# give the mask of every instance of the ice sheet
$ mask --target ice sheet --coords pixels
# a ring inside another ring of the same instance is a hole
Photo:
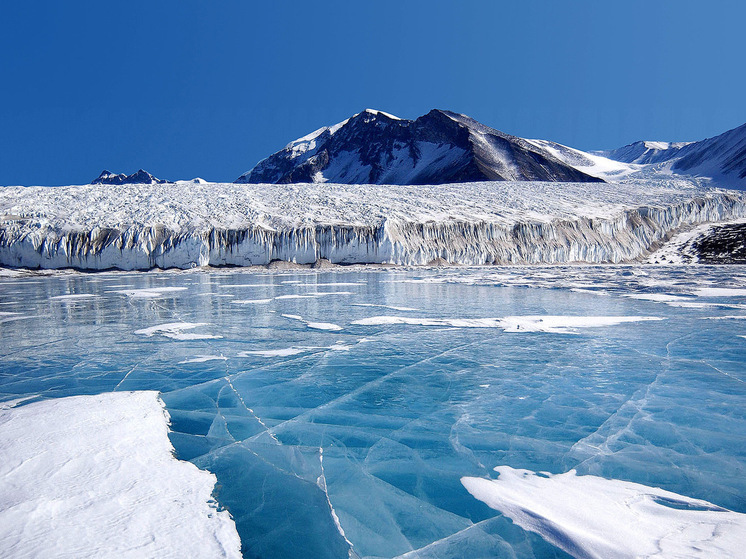
[[[681,558],[704,557],[737,557],[741,554],[746,533],[746,514],[732,512],[702,500],[693,499],[657,488],[629,482],[592,476],[578,476],[575,471],[555,475],[502,466],[494,469],[500,474],[497,480],[469,477],[462,478],[463,485],[474,497],[506,515],[523,528],[537,533],[574,557],[607,559],[639,557]]]
[[[352,324],[368,326],[377,325],[392,325],[399,324],[463,328],[500,328],[507,332],[538,332],[571,334],[576,333],[578,328],[590,328],[611,326],[631,322],[651,321],[664,320],[659,317],[637,316],[562,316],[539,315],[535,316],[511,316],[499,318],[456,319],[403,317],[397,316],[377,316],[353,321]]]
[[[144,299],[164,297],[175,292],[185,291],[189,288],[185,287],[159,287],[157,288],[121,290],[115,290],[111,292],[122,294],[134,299],[139,299],[144,298]]]
[[[232,512],[247,555],[269,558],[347,557],[349,548],[360,557],[415,557],[423,559],[462,557],[564,557],[563,551],[474,498],[462,487],[461,477],[490,478],[495,463],[536,471],[567,472],[626,480],[707,501],[746,514],[743,444],[746,434],[743,320],[728,318],[744,314],[739,297],[695,298],[693,291],[709,288],[746,289],[746,267],[625,265],[621,266],[460,267],[377,269],[359,267],[278,271],[226,269],[178,270],[146,273],[33,273],[1,280],[0,309],[30,318],[20,323],[0,325],[0,400],[37,396],[47,398],[125,390],[160,390],[172,419],[170,438],[178,455],[217,475],[215,498]],[[233,294],[247,300],[316,292],[326,283],[355,283],[355,295],[272,300],[269,304],[235,304],[220,295]],[[225,336],[219,339],[176,341],[150,329],[151,336],[132,333],[170,324],[203,325],[171,333]],[[433,326],[351,324],[374,315],[430,321]],[[183,287],[172,297],[133,299],[108,290],[151,291],[165,287]],[[82,304],[55,304],[49,297],[88,292],[100,296]],[[326,331],[306,327],[307,322],[335,324],[344,330]],[[656,301],[658,293],[687,300]]]
[[[4,557],[236,557],[241,557],[239,540],[234,523],[228,512],[218,510],[212,496],[216,476],[189,463],[176,460],[168,436],[168,418],[155,391],[112,393],[47,400],[9,409],[0,407],[0,520],[0,549]]]

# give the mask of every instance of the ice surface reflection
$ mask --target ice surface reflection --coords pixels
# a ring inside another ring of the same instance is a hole
[[[393,557],[407,554],[412,557],[562,557],[565,553],[471,496],[460,482],[463,477],[495,479],[497,466],[561,474],[569,470],[653,486],[746,513],[746,412],[746,321],[746,270],[742,267],[587,267],[408,270],[355,269],[347,271],[280,273],[221,271],[77,274],[0,277],[0,401],[38,393],[47,398],[123,390],[161,390],[172,419],[172,441],[180,457],[217,473],[217,498],[235,517],[246,557]]]

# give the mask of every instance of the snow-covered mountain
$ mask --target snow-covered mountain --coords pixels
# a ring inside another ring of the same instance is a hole
[[[565,163],[540,144],[509,135],[484,125],[464,115],[442,110],[433,110],[415,120],[402,119],[380,111],[368,109],[336,125],[322,128],[289,144],[285,148],[263,160],[235,181],[239,183],[274,183],[329,182],[344,184],[385,184],[414,185],[513,180],[579,182],[602,182],[600,178]]]
[[[137,172],[130,175],[125,175],[124,173],[118,174],[105,170],[95,179],[90,184],[109,184],[113,185],[132,184],[164,184],[169,182],[169,181],[156,178],[148,172],[140,168]]]
[[[638,141],[631,144],[616,149],[592,152],[595,154],[609,159],[621,162],[637,164],[652,164],[670,160],[675,157],[679,150],[692,142],[673,142],[651,141]]]
[[[596,153],[605,157],[622,162],[640,164],[657,164],[656,170],[701,177],[710,177],[720,186],[742,189],[746,189],[746,124],[726,132],[715,137],[695,142],[683,143],[655,142],[637,142],[621,148]]]

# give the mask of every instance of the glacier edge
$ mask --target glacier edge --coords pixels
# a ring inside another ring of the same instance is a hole
[[[243,223],[228,223],[193,218],[175,220],[167,212],[145,220],[109,224],[102,216],[76,220],[66,217],[71,212],[55,209],[60,216],[40,215],[40,211],[23,211],[26,206],[0,207],[0,211],[15,210],[0,216],[0,264],[6,267],[145,270],[156,268],[189,268],[199,266],[261,266],[277,260],[308,264],[324,259],[336,264],[372,264],[425,265],[437,261],[469,265],[502,264],[598,263],[623,263],[643,258],[682,227],[746,216],[746,197],[734,191],[692,189],[663,200],[653,199],[642,205],[627,203],[596,211],[557,212],[558,217],[524,210],[501,219],[500,204],[506,207],[511,199],[498,201],[490,213],[458,211],[437,216],[388,211],[387,207],[377,207],[377,212],[361,212],[346,220],[337,218],[328,223],[300,219],[268,222],[265,214],[258,218],[249,215]]]

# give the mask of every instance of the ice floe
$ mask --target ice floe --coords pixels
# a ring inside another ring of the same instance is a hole
[[[218,335],[184,332],[186,330],[190,330],[210,325],[206,323],[173,322],[154,326],[137,330],[134,333],[138,335],[142,335],[150,337],[158,335],[177,340],[195,340],[218,339],[223,337]]]
[[[216,356],[218,355],[199,355],[192,358],[187,359],[179,362],[179,364],[202,363],[212,361],[220,360],[225,361],[229,359],[222,355]]]
[[[304,346],[284,348],[260,350],[246,350],[238,353],[238,357],[250,357],[254,356],[265,357],[284,357],[297,355],[307,353],[330,350],[335,351],[349,351],[354,345],[347,344],[343,341],[338,341],[330,346]],[[356,343],[361,343],[365,341],[363,338]]]
[[[462,484],[476,498],[507,516],[524,529],[536,533],[574,557],[606,559],[641,557],[679,558],[706,557],[742,557],[746,531],[746,515],[730,511],[702,500],[694,499],[664,490],[635,483],[592,476],[578,476],[574,470],[555,475],[501,466],[494,469],[500,474],[497,480],[469,477],[462,478]]]
[[[367,307],[378,308],[384,308],[399,311],[405,312],[410,311],[417,311],[420,309],[415,308],[400,306],[396,306],[380,304],[364,303],[353,303],[353,306]]]
[[[336,331],[340,331],[344,329],[340,326],[334,323],[322,322],[308,321],[299,315],[283,314],[281,315],[285,318],[302,322],[309,328],[319,330]]]
[[[262,356],[260,357],[281,357],[297,355],[299,354],[308,352],[309,348],[300,348],[292,347],[290,348],[286,348],[266,350],[247,350],[239,352],[238,357]]]
[[[240,543],[234,522],[227,511],[218,509],[212,497],[216,477],[190,463],[176,460],[168,436],[168,417],[155,391],[111,393],[47,400],[12,408],[0,406],[0,519],[0,549],[5,557],[224,557],[241,558]]]

